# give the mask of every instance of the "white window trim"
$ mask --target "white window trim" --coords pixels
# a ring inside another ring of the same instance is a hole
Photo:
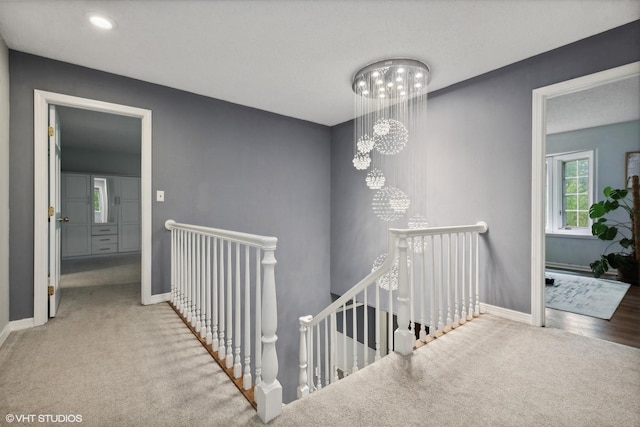
[[[592,205],[594,201],[595,187],[595,150],[586,150],[566,153],[551,154],[546,156],[546,169],[547,188],[551,190],[551,194],[547,194],[546,224],[545,231],[546,234],[557,236],[592,236],[591,229],[592,221],[589,217],[588,224],[586,227],[567,229],[563,228],[563,197],[562,184],[563,178],[562,163],[564,162],[587,158],[589,161],[589,179],[588,206]]]

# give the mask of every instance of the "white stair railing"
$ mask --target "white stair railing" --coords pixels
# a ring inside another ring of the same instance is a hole
[[[278,238],[254,235],[187,224],[180,224],[168,219],[165,223],[165,228],[171,231],[171,288],[170,303],[196,333],[228,374],[237,380],[236,385],[246,391],[251,390],[255,384],[254,395],[259,417],[265,423],[278,416],[282,410],[282,388],[277,378],[278,362],[276,350],[277,312],[275,276],[274,272],[276,261],[274,254]],[[252,329],[255,335],[255,349],[251,345]],[[256,296],[252,311],[251,295]]]
[[[392,350],[404,355],[410,354],[418,342],[427,343],[479,315],[479,234],[488,231],[487,223],[479,222],[474,225],[417,229],[390,229],[388,250],[383,264],[317,315],[300,317],[299,384],[297,390],[298,399],[320,389],[378,360]],[[397,314],[397,326],[393,334],[394,314]]]

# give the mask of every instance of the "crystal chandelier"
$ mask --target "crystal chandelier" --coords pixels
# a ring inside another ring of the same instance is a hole
[[[377,191],[373,198],[372,207],[377,216],[384,221],[394,221],[407,214],[411,202],[405,191],[398,188],[398,177],[400,168],[389,167],[389,158],[401,153],[411,143],[411,135],[426,103],[427,87],[430,77],[429,67],[424,63],[415,59],[399,58],[379,61],[364,67],[354,74],[352,88],[355,94],[355,110],[356,111],[353,166],[359,170],[367,170],[366,185],[371,189]]]

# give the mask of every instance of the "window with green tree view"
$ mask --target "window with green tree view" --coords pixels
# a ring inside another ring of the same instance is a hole
[[[589,208],[593,202],[594,152],[590,151],[550,155],[546,157],[547,175],[547,207],[546,232],[554,234],[568,234],[591,235],[590,229]]]

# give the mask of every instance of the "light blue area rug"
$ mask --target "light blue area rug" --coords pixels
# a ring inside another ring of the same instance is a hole
[[[624,282],[564,274],[546,271],[546,277],[555,279],[554,285],[546,285],[546,307],[608,320],[611,318],[630,286]]]

